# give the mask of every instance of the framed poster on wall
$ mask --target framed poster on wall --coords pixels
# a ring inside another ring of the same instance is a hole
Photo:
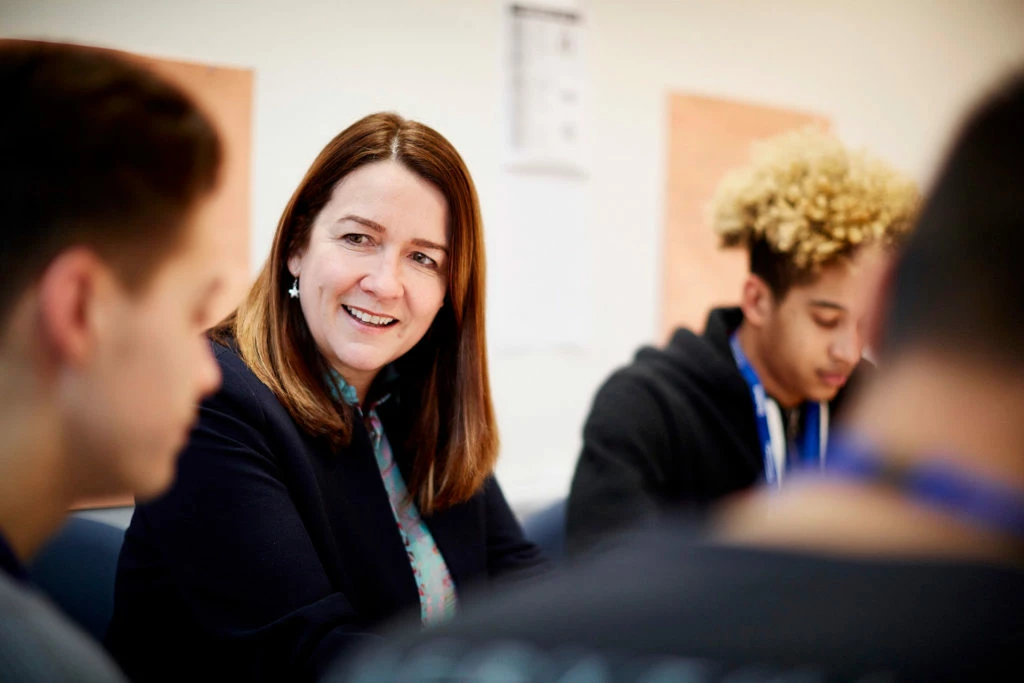
[[[506,164],[509,169],[577,175],[584,172],[583,152],[584,136],[585,31],[582,13],[577,9],[556,4],[526,4],[512,2],[505,5],[506,41],[505,79],[506,87]]]

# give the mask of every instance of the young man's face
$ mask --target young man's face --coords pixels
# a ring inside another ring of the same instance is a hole
[[[774,300],[760,330],[764,364],[776,383],[790,397],[800,400],[824,401],[831,400],[845,383],[860,359],[865,345],[865,324],[873,306],[878,282],[888,258],[879,248],[866,248],[856,253],[854,257],[823,269],[819,277],[811,283],[792,287],[779,302]]]
[[[86,490],[95,493],[134,492],[140,500],[154,497],[167,489],[175,477],[177,454],[185,444],[202,398],[219,387],[220,374],[204,332],[214,321],[210,319],[211,298],[222,283],[222,257],[216,231],[203,204],[193,219],[180,246],[159,265],[150,282],[139,292],[128,292],[115,281],[108,282],[101,302],[102,322],[98,323],[93,353],[68,386],[71,409],[68,430],[74,437],[69,460],[78,466],[81,478],[87,480]]]

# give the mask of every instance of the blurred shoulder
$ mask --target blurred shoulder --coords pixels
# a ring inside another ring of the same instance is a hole
[[[0,635],[0,680],[35,681],[51,681],[120,682],[125,680],[113,662],[87,634],[65,618],[54,606],[42,596],[17,584],[4,575],[0,574]]]

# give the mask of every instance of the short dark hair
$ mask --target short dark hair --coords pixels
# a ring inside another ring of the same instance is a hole
[[[0,218],[2,225],[0,322],[5,321],[15,301],[62,251],[77,245],[89,246],[109,263],[121,281],[133,289],[143,286],[157,265],[178,243],[197,200],[215,187],[221,162],[221,144],[214,126],[183,91],[113,51],[36,41],[0,40],[0,89],[5,95],[0,112]]]
[[[888,312],[883,350],[890,353],[909,345],[931,345],[977,355],[1012,365],[1024,364],[1024,273],[1021,258],[1024,253],[1024,71],[1020,72],[972,113],[958,135],[936,181],[916,229],[896,269]]]
[[[805,269],[801,270],[794,265],[790,254],[775,251],[766,239],[754,239],[748,244],[749,254],[749,269],[751,273],[761,278],[768,286],[774,296],[779,300],[783,299],[792,287],[811,283],[820,273],[816,271]]]

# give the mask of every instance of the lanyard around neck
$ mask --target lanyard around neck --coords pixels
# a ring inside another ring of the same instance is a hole
[[[829,466],[826,471],[826,476],[880,484],[892,487],[913,502],[943,511],[966,522],[1024,540],[1024,493],[1010,486],[972,474],[946,461],[933,460],[909,466],[901,466],[878,457],[879,451],[867,441],[848,434],[837,434],[831,441],[829,448]]]
[[[730,344],[736,364],[748,387],[754,403],[757,428],[764,465],[765,482],[772,486],[781,486],[787,460],[788,444],[778,404],[768,396],[760,379],[741,347],[736,333],[730,337]],[[806,467],[822,467],[824,463],[828,429],[828,409],[826,403],[808,402],[804,405],[804,427],[798,450],[800,463]]]

